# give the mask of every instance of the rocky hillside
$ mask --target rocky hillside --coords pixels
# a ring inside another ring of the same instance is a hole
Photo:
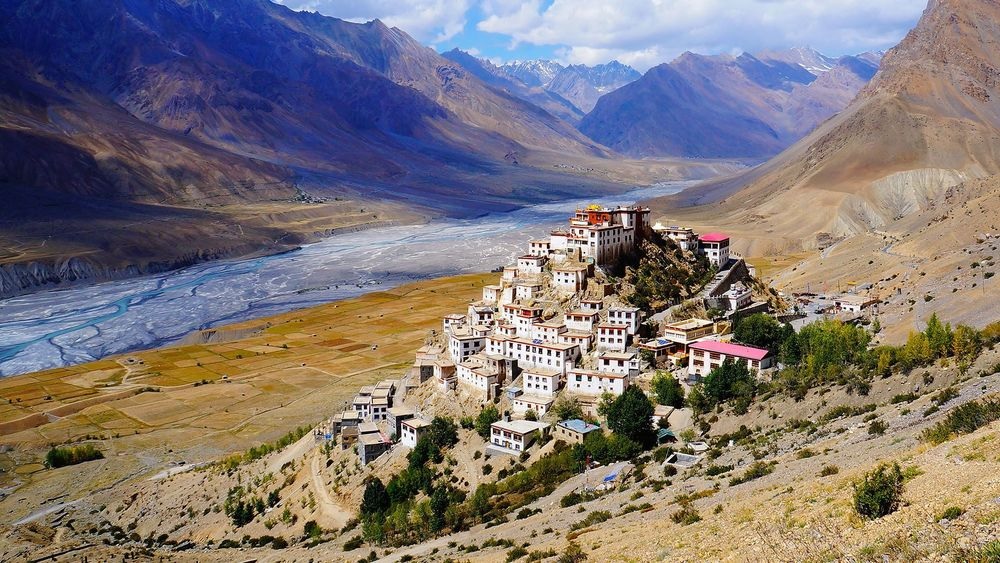
[[[916,28],[895,48],[886,54],[882,69],[846,110],[776,158],[749,173],[697,188],[684,197],[671,200],[673,205],[721,201],[707,213],[759,217],[758,229],[801,242],[802,246],[815,248],[817,232],[837,238],[877,229],[923,208],[948,188],[967,180],[1000,173],[1000,162],[994,149],[1000,136],[1000,105],[997,76],[1000,72],[1000,42],[997,38],[1000,5],[987,0],[965,1],[933,1]],[[823,212],[804,215],[793,211],[806,204]]]
[[[780,53],[766,53],[758,57],[745,53],[739,56],[708,56],[686,53],[670,63],[654,67],[640,79],[604,97],[580,123],[579,129],[593,139],[626,154],[637,156],[736,157],[764,157],[776,154],[812,130],[817,125],[844,108],[874,73],[877,65],[859,57],[846,57],[835,62],[826,58],[809,60]]]

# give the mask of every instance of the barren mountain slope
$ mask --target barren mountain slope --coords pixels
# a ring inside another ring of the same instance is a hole
[[[580,122],[579,129],[592,138],[625,154],[641,156],[676,155],[691,157],[770,157],[787,147],[844,107],[872,75],[877,65],[854,57],[845,57],[827,70],[809,71],[798,62],[787,62],[770,53],[765,60],[746,53],[739,56],[708,56],[686,53],[670,63],[654,67],[638,80],[602,97],[591,112]]]
[[[815,248],[820,240],[842,237],[881,228],[896,219],[918,211],[951,185],[1000,172],[1000,12],[1000,4],[990,0],[943,0],[932,2],[917,27],[883,59],[881,70],[850,107],[776,158],[748,174],[696,188],[683,195],[654,203],[661,211],[697,203],[719,202],[696,209],[669,212],[671,216],[696,221],[717,217],[719,223],[753,225],[751,252],[761,252],[760,240],[778,241],[776,251]]]

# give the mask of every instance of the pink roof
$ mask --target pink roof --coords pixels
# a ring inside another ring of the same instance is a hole
[[[690,345],[689,348],[699,350],[718,353],[741,358],[760,361],[767,357],[770,353],[767,349],[758,348],[737,344],[714,341],[700,341]]]
[[[729,240],[729,236],[722,233],[714,232],[712,233],[707,233],[699,237],[700,240],[704,242],[723,242]]]

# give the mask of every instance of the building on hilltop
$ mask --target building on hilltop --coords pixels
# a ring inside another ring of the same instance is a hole
[[[651,229],[663,237],[671,240],[684,250],[693,252],[698,250],[698,235],[690,228],[675,226],[665,226],[658,222]]]
[[[642,320],[642,312],[638,307],[618,306],[613,306],[608,308],[608,322],[620,325],[626,325],[629,336],[633,336],[637,334]]]
[[[383,454],[391,449],[392,443],[389,438],[379,431],[372,433],[361,433],[357,439],[358,453],[361,465],[364,466],[370,463]]]
[[[503,420],[495,422],[491,425],[490,441],[487,447],[488,453],[496,453],[514,455],[518,455],[529,448],[543,433],[549,431],[550,425],[542,422],[523,420]]]
[[[634,380],[639,374],[640,363],[638,355],[633,352],[606,352],[599,355],[598,371],[605,373],[614,373],[628,376],[630,380]]]
[[[627,349],[629,335],[627,326],[625,325],[606,322],[597,325],[597,349],[600,351],[614,351],[623,352]]]
[[[563,374],[578,363],[581,357],[581,352],[578,345],[519,338],[509,340],[507,347],[507,356],[518,362],[518,366],[524,368],[540,368],[558,371]]]
[[[523,389],[525,393],[548,397],[554,397],[560,388],[562,380],[562,375],[559,371],[539,369],[524,370],[521,376]]]
[[[711,264],[721,269],[727,265],[730,257],[730,240],[729,236],[722,233],[707,233],[699,237],[699,251],[706,256]]]
[[[418,440],[430,430],[431,423],[422,419],[413,417],[401,421],[400,428],[399,440],[402,445],[411,449],[415,448]]]
[[[773,366],[773,357],[768,350],[734,343],[727,343],[709,340],[694,343],[689,346],[690,359],[688,368],[689,380],[699,381],[706,376],[714,369],[720,366],[727,360],[732,360],[738,362],[745,362],[749,370],[758,373]]]
[[[523,394],[514,397],[511,401],[512,409],[515,414],[522,417],[530,410],[534,412],[537,417],[541,417],[548,413],[555,400],[553,397],[527,394]]]
[[[598,397],[604,393],[609,393],[616,396],[621,395],[630,383],[628,374],[602,372],[595,370],[573,369],[568,372],[566,380],[566,388],[568,393],[594,397]]]

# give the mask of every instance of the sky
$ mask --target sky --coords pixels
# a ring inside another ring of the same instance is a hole
[[[741,53],[800,46],[811,47],[830,56],[861,53],[865,51],[887,49],[899,42],[918,20],[928,0],[274,0],[295,9],[313,11],[351,21],[362,22],[377,18],[441,52],[458,48],[499,63],[515,60],[546,58],[569,64],[597,64],[616,59],[643,71],[688,51],[705,54]]]

